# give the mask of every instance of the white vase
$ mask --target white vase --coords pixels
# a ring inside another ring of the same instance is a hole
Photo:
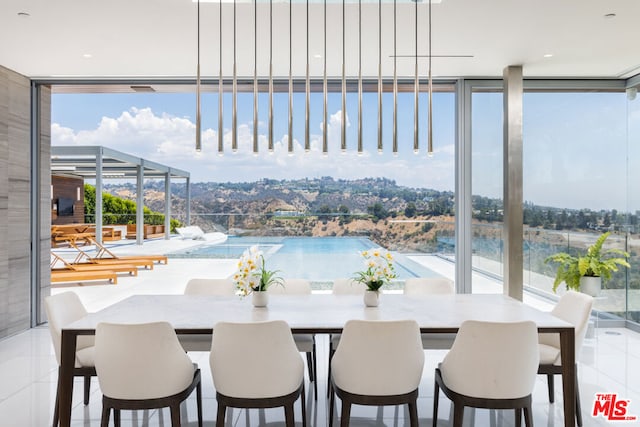
[[[380,292],[378,291],[366,290],[364,294],[364,302],[367,307],[377,307],[379,304],[380,300],[379,296]]]
[[[591,296],[596,297],[600,294],[601,288],[601,277],[596,277],[584,276],[580,278],[580,288],[581,292]]]
[[[252,303],[254,307],[266,307],[268,304],[268,292],[264,291],[253,291],[252,294]]]

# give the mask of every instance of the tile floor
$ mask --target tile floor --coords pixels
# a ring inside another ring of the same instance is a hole
[[[0,341],[0,427],[51,426],[57,377],[57,366],[48,329],[45,325]],[[586,340],[579,360],[579,371],[584,423],[585,427],[617,425],[615,421],[607,421],[601,416],[595,418],[590,415],[596,393],[617,393],[619,398],[628,400],[628,415],[640,415],[640,335],[626,329],[600,329],[596,330],[594,336]],[[122,276],[116,286],[99,282],[54,287],[52,293],[72,290],[78,293],[89,311],[95,311],[135,293],[181,293],[188,279],[195,277],[225,277],[234,269],[233,261],[207,260],[172,260],[165,266],[156,266],[153,271],[141,271],[137,278]],[[312,387],[306,384],[308,426],[327,427],[326,368],[328,353],[328,337],[321,334],[318,338],[319,396],[315,401]],[[547,398],[546,380],[540,376],[537,381],[534,393],[534,425],[552,427],[563,425],[561,383],[556,379],[556,404],[549,404]],[[100,426],[101,396],[97,380],[92,383],[90,405],[82,405],[82,380],[76,382],[73,403],[72,426]],[[418,410],[421,426],[432,426],[433,384],[433,370],[444,355],[445,351],[426,351],[425,356],[425,367],[421,384]],[[353,407],[351,426],[401,426],[406,424],[405,408],[389,407],[384,409]],[[283,410],[245,411],[235,410],[227,414],[227,426],[271,426],[284,425]],[[203,402],[205,426],[214,426],[216,411],[215,393],[209,368],[208,352],[192,352],[191,357],[199,364],[203,374]],[[467,411],[465,425],[506,427],[513,425],[513,412]],[[123,426],[169,426],[170,422],[168,410],[123,413]],[[187,400],[183,410],[183,425],[196,426],[195,396]],[[441,395],[438,427],[449,425],[449,401]],[[446,262],[430,259],[424,261],[443,275],[453,268]],[[477,278],[485,292],[499,292],[499,287],[486,278]],[[155,253],[163,252],[164,246],[186,245],[190,243],[160,241],[155,246]],[[547,304],[527,295],[525,301],[544,309],[551,307]],[[134,253],[138,248],[131,246],[120,249],[120,253]],[[296,403],[296,417],[300,426],[300,406]],[[629,426],[635,423],[616,422]]]

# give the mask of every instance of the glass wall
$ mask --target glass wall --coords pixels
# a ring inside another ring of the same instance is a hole
[[[640,254],[640,228],[638,218],[640,214],[640,194],[638,187],[640,180],[640,97],[637,92],[637,86],[627,90],[627,118],[628,128],[627,149],[628,153],[627,184],[627,220],[628,240],[627,238],[628,250],[632,254],[631,268],[628,272],[627,303],[627,318],[635,322],[640,322],[640,264],[637,259]]]

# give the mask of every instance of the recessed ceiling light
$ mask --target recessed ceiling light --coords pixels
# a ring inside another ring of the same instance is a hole
[[[92,58],[92,54],[88,53],[86,53],[82,55],[83,58],[88,59]]]
[[[542,56],[545,58],[549,58],[553,57],[553,54],[549,53],[545,54]]]
[[[21,17],[30,17],[30,13],[26,12],[18,12],[17,15]]]
[[[606,19],[611,19],[616,17],[616,14],[614,13],[607,13],[609,14],[605,14],[604,17]]]
[[[314,58],[321,59],[323,56],[320,54],[316,54],[315,53]]]

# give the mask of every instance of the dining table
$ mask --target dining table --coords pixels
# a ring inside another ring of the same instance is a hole
[[[94,335],[97,325],[102,322],[121,323],[141,323],[163,321],[170,323],[178,335],[211,335],[217,323],[221,321],[236,322],[251,322],[275,320],[285,320],[289,325],[293,333],[329,334],[340,333],[348,320],[397,320],[412,319],[417,322],[422,333],[456,333],[463,322],[469,320],[508,322],[529,320],[536,323],[539,333],[558,333],[560,338],[562,369],[564,423],[566,427],[575,427],[575,328],[570,323],[502,294],[411,295],[397,294],[382,294],[379,307],[365,307],[362,296],[323,294],[297,295],[271,295],[268,306],[263,308],[254,308],[249,298],[228,296],[184,295],[134,295],[87,316],[62,328],[61,347],[61,361],[58,386],[60,425],[66,427],[71,425],[73,378],[77,337],[81,335]]]

